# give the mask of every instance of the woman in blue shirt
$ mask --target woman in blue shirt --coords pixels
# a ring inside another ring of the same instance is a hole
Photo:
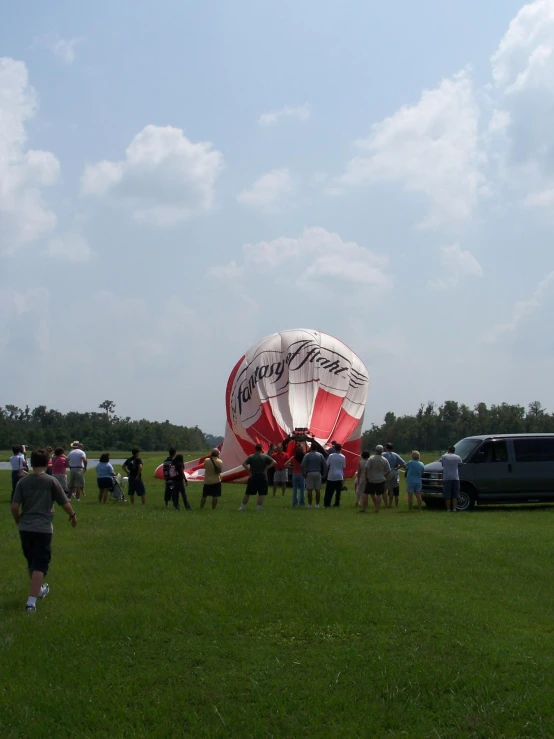
[[[420,453],[417,451],[412,451],[412,458],[406,465],[406,475],[408,498],[408,504],[410,512],[413,506],[413,496],[416,495],[419,511],[422,511],[422,497],[421,493],[422,489],[422,474],[424,470],[424,465],[420,460]]]
[[[113,481],[115,474],[114,468],[109,461],[109,453],[105,453],[100,456],[99,462],[96,468],[97,478],[97,482],[99,490],[99,503],[107,503],[111,492],[113,489]]]

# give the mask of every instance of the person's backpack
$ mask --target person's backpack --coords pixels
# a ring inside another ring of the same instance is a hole
[[[168,457],[163,463],[163,474],[165,482],[169,482],[173,476],[174,478],[175,470],[172,458]],[[173,467],[173,475],[171,475],[171,467]]]

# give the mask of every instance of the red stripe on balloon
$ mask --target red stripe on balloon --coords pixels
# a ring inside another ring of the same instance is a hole
[[[311,432],[315,437],[326,440],[334,439],[340,443],[340,439],[332,436],[336,420],[339,415],[344,398],[341,396],[334,395],[321,387],[318,390],[313,408],[309,426]],[[348,438],[349,434],[342,437],[345,441]]]

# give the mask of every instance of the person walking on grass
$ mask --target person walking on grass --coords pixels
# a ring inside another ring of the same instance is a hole
[[[208,497],[212,497],[212,511],[217,507],[218,500],[221,496],[222,490],[221,475],[223,462],[219,456],[219,450],[214,448],[209,457],[204,460],[204,468],[205,472],[203,490],[200,506],[201,510],[204,506]]]
[[[297,443],[293,455],[286,464],[287,469],[292,469],[293,498],[292,501],[292,507],[305,506],[305,478],[302,469],[302,465],[305,454],[304,449],[300,443]]]
[[[276,497],[277,489],[279,485],[281,488],[283,498],[285,496],[288,477],[288,471],[287,464],[289,461],[289,455],[284,452],[281,444],[279,444],[274,452],[269,455],[275,460],[275,464],[273,478],[273,497]],[[271,469],[268,473],[268,482],[270,475]]]
[[[412,458],[406,465],[406,477],[408,497],[408,505],[410,512],[413,507],[413,496],[416,496],[419,511],[422,511],[422,474],[424,470],[424,465],[420,460],[420,455],[419,451],[412,451]]]
[[[326,471],[326,461],[324,457],[318,450],[316,445],[312,443],[309,452],[303,457],[301,468],[306,480],[307,495],[308,501],[308,508],[312,508],[313,492],[315,489],[315,507],[319,509],[320,505],[320,498],[323,476]]]
[[[144,483],[142,479],[143,461],[139,456],[140,450],[134,447],[131,452],[132,456],[126,460],[122,466],[128,477],[128,493],[133,506],[135,503],[135,494],[139,496],[143,505],[146,503],[146,493]]]
[[[53,507],[55,502],[62,507],[69,517],[69,521],[74,528],[77,524],[77,517],[59,482],[53,477],[46,474],[48,463],[48,453],[43,449],[32,451],[31,458],[32,474],[18,481],[11,505],[11,512],[19,531],[23,553],[26,560],[30,579],[30,587],[26,607],[26,613],[35,613],[37,600],[45,598],[51,589],[44,581],[51,559],[51,546],[53,531],[52,522],[54,514]]]
[[[167,510],[169,507],[169,503],[173,501],[174,495],[174,482],[170,474],[172,467],[174,464],[174,459],[177,452],[175,448],[169,448],[168,457],[164,460],[162,469],[165,483],[164,498],[164,503]]]
[[[459,466],[463,463],[462,459],[455,453],[455,447],[450,445],[446,454],[441,457],[440,461],[443,468],[443,495],[445,502],[446,511],[456,512],[457,504],[460,494]]]
[[[261,512],[264,498],[268,491],[268,484],[267,471],[271,468],[275,466],[275,460],[268,455],[263,453],[261,444],[256,444],[255,449],[255,453],[247,457],[243,463],[243,467],[249,472],[249,476],[244,496],[239,511],[244,511],[249,501],[250,495],[257,495],[257,510]]]
[[[374,506],[375,513],[379,513],[381,505],[382,497],[385,492],[385,481],[390,472],[390,465],[387,459],[383,455],[384,450],[382,445],[377,445],[375,449],[375,454],[370,457],[365,466],[366,487],[362,499],[362,507],[359,513],[365,513],[367,509],[369,496],[371,496]]]
[[[364,450],[361,455],[356,474],[355,490],[356,494],[356,506],[360,506],[362,503],[362,497],[367,483],[366,482],[365,469],[370,456],[369,451]]]
[[[110,461],[110,455],[107,453],[103,453],[100,457],[96,469],[97,479],[97,483],[99,491],[99,503],[107,503],[110,495],[114,488],[114,483],[115,471]]]
[[[392,508],[392,503],[394,498],[396,507],[398,507],[399,501],[400,479],[399,470],[405,468],[405,462],[398,454],[394,452],[392,443],[387,443],[382,456],[387,459],[392,470],[387,477],[385,484],[385,494],[384,501],[385,507]]]
[[[329,451],[329,455],[327,459],[326,464],[328,471],[324,499],[324,507],[329,508],[335,495],[335,501],[332,507],[340,507],[341,492],[344,480],[344,470],[346,466],[346,459],[342,452],[342,448],[340,444],[332,442],[333,445]]]
[[[88,463],[85,452],[81,448],[82,445],[77,441],[71,443],[71,450],[67,456],[67,465],[70,471],[69,478],[69,487],[71,496],[80,501],[81,495],[84,495],[85,479],[85,474],[87,470]]]
[[[70,497],[67,479],[67,468],[68,464],[63,447],[58,447],[54,449],[54,454],[52,458],[52,473],[55,479],[57,479],[65,493],[69,497]]]
[[[28,473],[28,464],[23,453],[23,449],[21,445],[14,445],[12,448],[12,455],[9,460],[11,469],[11,475],[12,489],[10,502],[12,501],[16,486],[20,479]]]

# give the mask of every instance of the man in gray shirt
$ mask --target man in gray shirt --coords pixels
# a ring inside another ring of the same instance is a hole
[[[322,479],[326,471],[326,461],[323,455],[318,451],[316,445],[312,444],[309,451],[304,457],[302,461],[302,472],[306,479],[306,483],[308,502],[308,508],[312,508],[313,490],[315,490],[316,508],[320,508],[320,499],[322,483]]]
[[[27,613],[35,613],[37,598],[44,598],[49,592],[49,585],[43,581],[48,571],[51,555],[51,544],[53,532],[52,520],[54,515],[53,506],[56,501],[68,513],[70,523],[74,528],[77,524],[76,515],[59,482],[54,478],[46,474],[50,455],[45,450],[40,449],[32,452],[31,459],[32,473],[19,481],[16,487],[11,505],[11,512],[19,531],[23,553],[27,561],[30,580],[30,588],[26,608]]]
[[[441,457],[440,461],[443,467],[443,495],[445,502],[445,506],[447,511],[455,512],[457,508],[457,503],[459,498],[460,492],[459,467],[463,462],[459,456],[455,454],[455,446],[450,446],[447,453]]]
[[[362,507],[359,513],[365,513],[368,505],[368,498],[370,494],[374,505],[375,514],[379,512],[381,505],[382,497],[385,492],[385,482],[387,477],[391,470],[389,462],[383,455],[383,445],[377,445],[375,449],[375,454],[370,457],[365,466],[364,472],[366,477],[366,486],[365,491],[362,497]]]

